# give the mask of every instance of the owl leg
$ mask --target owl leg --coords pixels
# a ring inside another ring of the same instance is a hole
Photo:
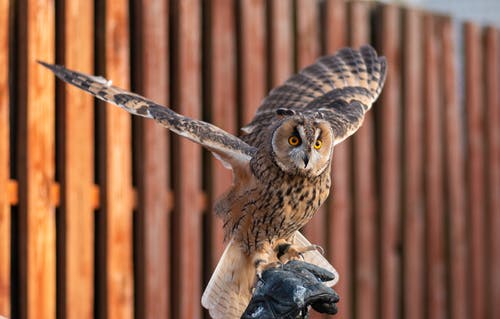
[[[291,260],[303,259],[303,254],[307,252],[316,250],[323,254],[324,254],[324,250],[321,246],[315,245],[302,246],[291,244],[284,240],[280,240],[275,246],[274,250],[278,259],[281,263],[285,263]]]
[[[254,264],[256,272],[256,276],[259,280],[262,276],[262,273],[266,270],[270,268],[275,268],[281,266],[280,262],[275,256],[272,250],[267,249],[263,249],[263,250],[255,252],[253,256],[252,260]]]

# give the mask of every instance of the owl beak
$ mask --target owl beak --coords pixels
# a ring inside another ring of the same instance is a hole
[[[308,167],[307,166],[309,162],[309,157],[308,155],[304,155],[303,158],[304,165],[304,169]]]

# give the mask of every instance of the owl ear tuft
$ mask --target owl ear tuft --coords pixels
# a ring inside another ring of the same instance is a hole
[[[282,116],[291,116],[296,114],[294,110],[284,108],[280,108],[276,110],[277,115]]]

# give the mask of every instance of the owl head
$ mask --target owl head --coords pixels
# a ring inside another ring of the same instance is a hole
[[[281,111],[282,118],[272,135],[272,147],[276,164],[284,171],[288,173],[294,174],[318,176],[329,166],[331,159],[333,148],[333,142],[332,129],[329,123],[319,117],[303,115],[287,110],[287,112]]]

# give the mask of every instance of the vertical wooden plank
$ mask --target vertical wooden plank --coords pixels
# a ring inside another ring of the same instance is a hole
[[[327,234],[328,260],[332,263],[339,273],[340,280],[335,288],[342,300],[338,305],[338,315],[344,318],[352,318],[353,291],[352,286],[352,253],[353,245],[352,241],[351,178],[351,173],[350,168],[352,144],[350,138],[335,147],[332,162],[332,187],[330,195],[330,199],[328,215],[328,229]],[[343,0],[328,0],[325,5],[325,36],[326,48],[327,54],[332,54],[347,44],[347,6]]]
[[[211,104],[211,122],[229,132],[237,135],[236,82],[236,40],[235,36],[236,30],[234,16],[234,3],[222,0],[211,1],[211,32],[210,36],[211,42],[211,76],[210,80]],[[213,203],[228,189],[232,182],[232,172],[222,166],[221,162],[211,156],[212,185],[211,183],[211,202]],[[222,220],[210,211],[209,220],[211,224],[210,228],[212,233],[211,240],[211,246],[212,250],[211,257],[211,265],[213,270],[223,251],[223,229]]]
[[[266,93],[266,71],[267,67],[266,62],[265,27],[265,4],[264,0],[247,0],[238,2],[240,23],[240,35],[241,41],[239,46],[241,78],[240,94],[242,111],[241,118],[242,124],[248,124],[254,116],[256,110],[259,106]]]
[[[8,81],[9,73],[9,61],[8,57],[9,49],[9,0],[0,0],[0,63],[3,67],[0,70],[0,191],[0,230],[0,314],[7,317],[11,316],[10,307],[11,300],[10,296],[11,282],[10,284],[11,243],[11,225],[9,196],[9,192],[5,191],[8,187],[10,171],[9,154],[10,154],[9,139],[9,86]]]
[[[386,81],[378,103],[380,107],[374,110],[378,115],[380,127],[380,180],[379,184],[380,194],[380,261],[381,265],[380,294],[380,318],[395,319],[400,317],[400,291],[399,287],[400,269],[400,257],[398,252],[400,244],[400,200],[401,196],[400,192],[401,186],[400,175],[400,138],[401,134],[400,121],[401,117],[400,110],[401,100],[400,95],[401,87],[400,70],[401,66],[400,55],[400,8],[394,5],[385,5],[380,8],[381,12],[378,16],[381,22],[377,39],[381,39],[379,46],[381,54],[385,55],[389,66]]]
[[[64,235],[60,239],[63,257],[59,286],[63,290],[62,295],[63,300],[58,302],[59,312],[64,318],[93,318],[94,302],[94,210],[92,194],[94,182],[94,132],[94,106],[92,97],[75,88],[60,83],[62,90],[61,111],[59,124],[61,128],[61,157],[60,162],[62,175],[61,180],[62,191],[61,206],[63,224],[59,230]],[[65,1],[61,7],[61,21],[64,26],[62,30],[62,41],[58,47],[63,50],[61,63],[70,68],[91,74],[93,70],[94,49],[93,44],[93,6],[93,2],[85,2]]]
[[[403,118],[404,140],[404,153],[403,157],[404,169],[404,178],[403,187],[404,191],[403,242],[403,298],[404,318],[411,319],[418,319],[423,318],[426,305],[424,301],[424,261],[423,178],[423,148],[422,137],[423,133],[422,90],[423,86],[422,25],[422,13],[414,9],[406,9],[404,13],[403,80],[403,99],[404,111]]]
[[[104,225],[106,253],[105,272],[105,292],[104,301],[106,305],[100,309],[105,312],[104,317],[109,318],[132,318],[134,313],[133,306],[132,228],[132,216],[133,204],[131,170],[131,119],[129,114],[111,105],[100,105],[98,110],[102,113],[104,125],[103,134],[105,145],[101,154],[104,158],[101,162],[101,209],[100,214],[104,215],[105,221]],[[104,8],[104,36],[103,43],[105,76],[118,86],[124,88],[129,88],[129,41],[128,0],[107,0],[102,4]]]
[[[487,315],[491,318],[495,318],[500,317],[500,305],[498,301],[500,298],[500,254],[499,250],[500,240],[500,140],[500,131],[498,123],[500,122],[500,98],[499,94],[500,86],[500,54],[499,31],[493,27],[487,27],[484,32],[484,51],[485,55],[484,62],[484,82],[486,86],[485,103],[485,117],[486,157],[488,172],[486,175],[487,213],[486,222],[488,226],[486,231],[489,237],[486,241],[487,242],[486,253],[488,257],[487,289]]]
[[[426,167],[424,179],[426,194],[426,228],[427,274],[426,278],[428,313],[425,317],[432,318],[446,318],[446,297],[444,247],[444,203],[443,196],[442,155],[443,142],[441,138],[442,134],[441,106],[440,93],[438,40],[436,36],[436,18],[430,14],[425,14],[423,30],[425,35],[424,42],[424,117],[425,127],[424,131],[425,151],[424,149]]]
[[[21,300],[20,318],[55,318],[56,312],[55,208],[51,201],[51,188],[54,177],[54,127],[55,107],[53,75],[36,63],[37,59],[54,62],[54,0],[25,0],[19,2],[20,24],[19,88],[22,88],[18,97],[20,106],[19,157],[19,180],[20,192],[19,203],[21,241],[21,281],[20,286]]]
[[[465,96],[467,120],[467,131],[468,135],[467,144],[468,157],[467,162],[467,190],[469,194],[469,202],[467,207],[470,238],[470,272],[471,283],[469,295],[470,295],[471,314],[472,318],[485,318],[485,295],[484,286],[486,282],[484,277],[485,263],[485,241],[484,237],[485,233],[484,216],[485,204],[484,153],[484,129],[482,90],[484,84],[481,71],[482,65],[480,27],[472,23],[465,23],[464,28],[465,60]]]
[[[168,130],[149,119],[138,119],[138,131],[136,143],[140,155],[137,165],[139,238],[138,257],[139,270],[136,295],[137,303],[136,315],[141,318],[165,318],[169,317],[170,281],[169,243],[170,215],[167,193],[168,194],[169,181]],[[163,105],[168,105],[169,99],[169,79],[168,10],[168,1],[162,0],[141,0],[133,3],[137,29],[135,34],[137,42],[136,59],[133,64],[137,69],[137,89],[145,96]]]
[[[175,243],[174,252],[174,289],[176,289],[176,295],[174,299],[173,318],[201,318],[200,300],[201,296],[201,225],[202,209],[200,205],[201,158],[201,148],[197,145],[184,139],[176,138],[177,145],[176,150],[174,184],[176,191],[174,223],[174,237]],[[178,30],[175,56],[178,67],[176,78],[178,85],[177,100],[174,102],[179,113],[194,118],[199,118],[201,114],[201,77],[200,0],[178,0],[176,6],[177,26]]]
[[[319,7],[317,1],[301,0],[296,0],[297,32],[296,38],[297,44],[296,54],[298,70],[302,69],[311,64],[317,59],[320,54],[319,20]],[[313,243],[324,247],[326,243],[325,238],[325,218],[326,214],[324,206],[318,211],[304,228],[304,232],[307,238]]]
[[[356,222],[354,226],[355,240],[355,274],[354,281],[356,297],[355,317],[361,319],[375,318],[377,313],[377,275],[378,271],[376,257],[376,215],[375,182],[374,147],[374,135],[373,112],[368,112],[365,118],[363,126],[359,129],[353,137],[353,145],[354,197],[354,218]],[[350,3],[350,45],[357,48],[369,42],[370,28],[369,6],[367,2],[357,1]]]
[[[449,250],[450,281],[449,286],[450,317],[460,319],[468,318],[468,302],[467,281],[463,279],[467,277],[467,247],[465,211],[465,179],[464,172],[463,125],[463,119],[458,100],[456,57],[452,19],[448,17],[441,19],[439,28],[442,41],[442,55],[440,60],[443,88],[444,116],[445,163],[446,182],[447,190],[446,198],[448,205],[449,234],[448,239],[451,244]]]
[[[293,43],[292,34],[293,30],[292,21],[292,16],[293,4],[291,0],[271,0],[269,7],[268,18],[270,21],[270,26],[269,43],[271,52],[270,57],[269,69],[271,73],[271,87],[273,88],[284,83],[293,73]]]

